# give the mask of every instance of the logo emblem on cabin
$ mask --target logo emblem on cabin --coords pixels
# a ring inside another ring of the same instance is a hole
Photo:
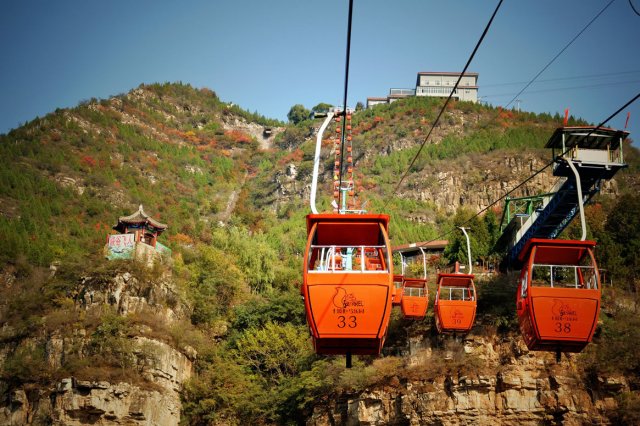
[[[454,309],[451,314],[451,319],[455,321],[458,321],[462,319],[464,315],[463,314],[459,309]]]
[[[338,309],[334,309],[334,313],[362,313],[360,312],[354,312],[356,311],[360,311],[364,312],[364,302],[356,297],[354,293],[348,293],[346,289],[342,287],[336,287],[336,291],[333,297],[333,305]]]
[[[560,299],[554,299],[554,303],[552,307],[553,320],[559,321],[566,320],[571,320],[577,317],[577,311],[574,306],[567,303]]]

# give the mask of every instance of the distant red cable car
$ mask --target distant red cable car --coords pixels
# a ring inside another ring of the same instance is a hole
[[[307,320],[316,352],[320,354],[345,354],[349,358],[351,354],[366,355],[376,355],[380,353],[386,336],[394,292],[390,242],[388,236],[389,216],[381,214],[308,214],[307,219],[307,230],[308,238],[306,247],[301,292],[304,297]]]
[[[403,285],[404,289],[404,294],[401,301],[401,309],[404,317],[410,319],[421,319],[425,317],[428,306],[428,290],[426,278],[406,278],[405,276]]]
[[[402,274],[394,274],[393,277],[394,289],[393,300],[392,302],[393,306],[399,306],[401,303],[403,297],[404,289],[403,287],[404,277]]]
[[[440,273],[437,278],[438,284],[435,303],[435,315],[436,327],[439,333],[450,332],[467,332],[472,328],[475,318],[477,303],[476,293],[473,274],[449,273]]]
[[[593,251],[596,243],[592,241],[533,239],[527,242],[519,257],[524,264],[521,274],[517,294],[517,311],[521,332],[529,350],[565,352],[580,352],[592,339],[597,323],[600,307],[601,294],[599,274]]]

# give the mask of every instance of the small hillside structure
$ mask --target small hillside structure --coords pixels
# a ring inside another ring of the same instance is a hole
[[[107,240],[105,248],[105,256],[109,259],[136,259],[152,265],[155,260],[164,261],[171,258],[171,250],[158,241],[159,235],[166,230],[168,226],[154,219],[144,211],[143,207],[141,204],[138,210],[131,215],[118,217],[118,223],[112,227],[119,234],[111,234],[107,236]]]
[[[392,253],[400,253],[402,262],[406,265],[412,263],[421,263],[425,261],[430,265],[434,267],[437,274],[438,270],[437,263],[443,255],[448,242],[447,240],[434,240],[436,241],[421,242],[417,242],[395,246],[392,247]],[[423,252],[425,257],[423,259]]]

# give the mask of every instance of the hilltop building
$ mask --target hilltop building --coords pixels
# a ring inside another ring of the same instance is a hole
[[[452,90],[461,73],[445,72],[419,72],[417,76],[416,89],[416,96],[448,97]],[[478,88],[477,83],[478,77],[478,73],[465,73],[452,97],[464,101],[478,102]]]
[[[399,99],[414,96],[448,97],[461,73],[449,72],[418,72],[415,89],[392,88],[386,98],[378,97],[373,97],[367,98],[367,108],[383,103],[391,103]],[[478,87],[477,82],[479,74],[466,72],[463,76],[457,89],[453,94],[453,98],[464,101],[478,102]]]
[[[112,227],[119,234],[111,234],[107,236],[107,241],[105,247],[105,255],[109,260],[118,259],[136,259],[148,264],[153,264],[154,260],[164,261],[171,258],[171,250],[162,244],[157,240],[159,235],[166,230],[168,226],[154,219],[145,212],[142,205],[140,205],[138,211],[130,215],[118,217],[118,223]]]

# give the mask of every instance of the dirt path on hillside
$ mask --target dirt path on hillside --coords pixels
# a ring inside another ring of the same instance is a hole
[[[221,213],[219,217],[219,223],[223,225],[227,223],[237,203],[240,191],[241,191],[246,181],[248,175],[246,172],[243,176],[238,189],[234,189],[229,196],[224,212]]]

